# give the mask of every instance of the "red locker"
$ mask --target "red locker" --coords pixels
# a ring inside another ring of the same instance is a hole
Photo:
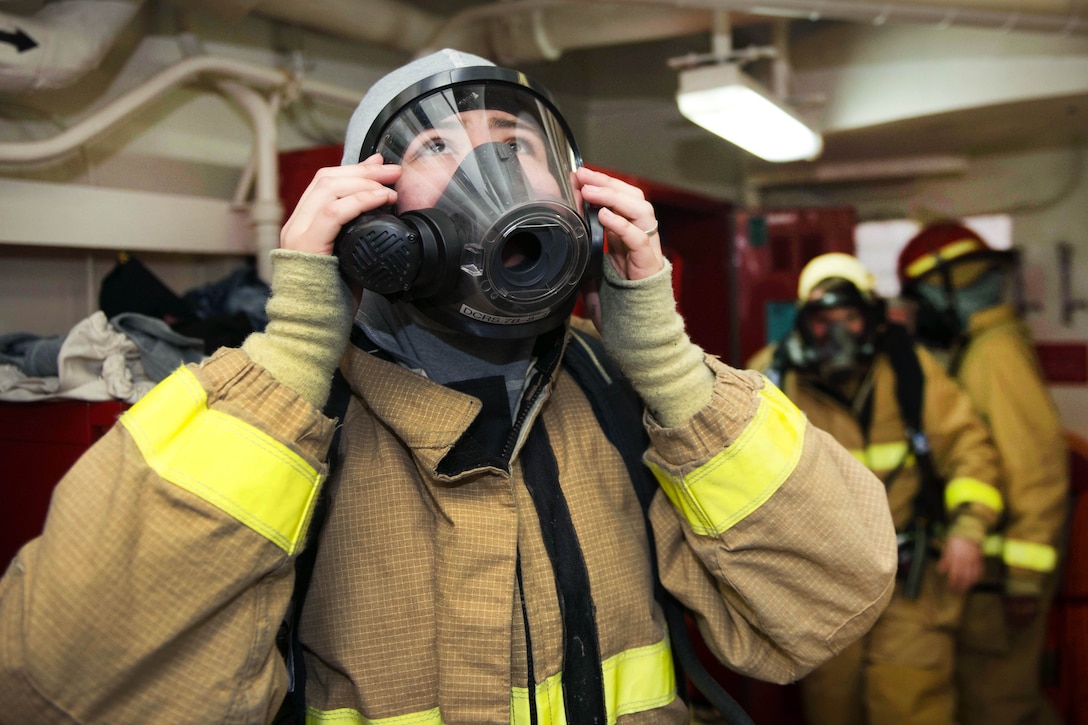
[[[0,456],[7,468],[0,493],[5,505],[0,510],[0,567],[5,568],[21,546],[41,532],[54,487],[76,460],[111,427],[119,416],[129,405],[122,401],[89,402],[81,401],[48,401],[21,403],[0,403]]]
[[[742,365],[767,343],[777,341],[792,323],[799,274],[807,262],[818,255],[829,252],[855,253],[854,230],[857,221],[854,208],[808,208],[804,209],[776,209],[738,212],[733,257],[735,291],[735,317],[733,321],[732,363]]]

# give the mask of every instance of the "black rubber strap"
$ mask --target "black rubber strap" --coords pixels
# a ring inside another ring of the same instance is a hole
[[[567,723],[607,725],[601,660],[594,605],[590,589],[588,571],[566,501],[560,488],[558,467],[543,422],[537,421],[530,431],[521,453],[521,457],[527,488],[533,500],[541,526],[543,540],[553,568],[564,631],[564,655],[562,677],[566,718]]]

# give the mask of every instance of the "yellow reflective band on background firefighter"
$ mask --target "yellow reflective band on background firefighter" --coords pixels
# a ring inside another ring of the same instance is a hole
[[[941,247],[936,254],[930,254],[918,259],[906,266],[905,275],[909,278],[915,278],[923,275],[936,267],[939,262],[950,260],[971,252],[976,251],[980,248],[979,243],[971,238],[949,243]]]
[[[905,441],[887,443],[873,444],[864,449],[850,449],[851,454],[871,471],[876,472],[892,471],[905,462],[910,462],[914,459]]]
[[[961,477],[950,480],[945,488],[945,504],[948,511],[952,511],[964,504],[977,503],[987,506],[1000,514],[1004,507],[1002,495],[995,487],[979,480],[967,477]]]
[[[685,477],[676,478],[650,461],[649,466],[672,503],[683,513],[696,533],[703,535],[720,535],[767,501],[794,470],[800,458],[807,421],[804,415],[777,387],[765,379],[757,411],[745,429],[734,443]]]
[[[303,536],[320,483],[320,475],[297,454],[262,431],[236,418],[208,408],[205,391],[191,371],[183,367],[161,382],[120,418],[120,422],[130,433],[148,465],[163,479],[205,500],[265,537],[290,554],[294,552]]]
[[[677,697],[675,675],[670,648],[666,638],[655,644],[625,651],[605,660],[602,667],[608,723],[613,725],[620,716],[647,711],[666,706]],[[355,710],[346,708],[328,711],[307,707],[307,725],[319,725],[325,723],[339,723],[343,725],[442,725],[443,721],[438,708],[393,717],[370,719]],[[538,725],[566,725],[561,679],[563,673],[557,673],[535,688]],[[530,723],[529,688],[515,687],[511,691],[510,722],[517,725]]]
[[[1023,540],[1013,539],[1006,539],[1001,553],[1003,561],[1008,566],[1040,572],[1051,572],[1055,570],[1058,560],[1057,551],[1051,546]]]

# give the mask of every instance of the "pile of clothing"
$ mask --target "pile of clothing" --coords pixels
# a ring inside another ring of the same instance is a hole
[[[0,335],[0,401],[35,401],[64,398],[91,401],[118,399],[134,403],[180,365],[200,361],[220,346],[238,346],[251,332],[263,330],[267,322],[264,310],[269,290],[251,265],[244,266],[220,281],[177,296],[136,258],[124,254],[102,283],[99,298],[100,309],[76,324],[66,335],[40,335],[23,331]]]

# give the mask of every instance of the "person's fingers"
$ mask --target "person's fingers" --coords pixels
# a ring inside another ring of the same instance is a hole
[[[380,164],[380,155],[375,162],[373,157],[359,164],[342,167],[332,167],[318,171],[313,180],[298,202],[294,211],[281,230],[280,239],[282,248],[326,254],[332,253],[335,238],[343,225],[360,214],[388,205],[395,204],[397,195],[390,187],[400,176],[400,166]]]
[[[577,173],[582,198],[593,206],[599,207],[598,218],[608,237],[609,256],[614,266],[621,276],[632,280],[644,278],[658,272],[664,265],[664,257],[661,250],[657,220],[652,205],[645,198],[641,190],[636,187],[602,173],[580,167]]]
[[[346,166],[326,167],[318,170],[308,186],[301,195],[294,211],[312,209],[311,203],[316,196],[319,204],[330,195],[341,196],[352,192],[344,190],[347,185],[356,184],[360,185],[354,191],[373,186],[382,185],[390,186],[398,180],[400,175],[400,166],[381,163],[381,156],[376,154],[363,162]]]

